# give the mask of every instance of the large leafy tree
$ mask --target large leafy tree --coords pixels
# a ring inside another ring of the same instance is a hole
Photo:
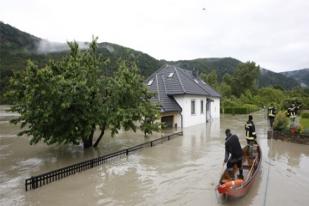
[[[113,135],[121,128],[136,130],[138,122],[143,122],[145,116],[149,115],[148,110],[154,110],[150,118],[155,118],[159,110],[150,100],[152,96],[149,92],[144,84],[135,65],[122,62],[118,64],[118,70],[113,76],[110,72],[106,72],[109,67],[108,63],[97,56],[97,39],[94,39],[91,43],[88,50],[81,51],[76,42],[68,43],[70,48],[70,53],[63,59],[55,62],[51,61],[43,68],[39,68],[30,61],[24,71],[15,75],[10,81],[10,90],[7,94],[13,103],[12,110],[21,114],[21,116],[13,121],[15,123],[21,123],[22,131],[19,135],[26,134],[31,136],[30,144],[35,144],[42,140],[48,144],[65,144],[69,143],[78,144],[82,141],[85,149],[92,146],[97,146],[103,136],[106,129],[110,128]],[[96,128],[100,130],[99,137],[94,137]],[[155,127],[151,128],[151,131],[159,128],[159,124]]]
[[[218,89],[219,86],[218,81],[217,73],[215,69],[213,69],[210,73],[206,74],[207,73],[204,73],[201,75],[202,79],[206,82],[212,87],[215,89]]]
[[[247,63],[242,63],[238,65],[232,76],[231,86],[232,88],[232,92],[235,96],[240,97],[240,95],[244,93],[246,90],[255,91],[257,87],[257,86],[256,82],[260,74],[260,67],[258,66],[253,62],[245,62]]]

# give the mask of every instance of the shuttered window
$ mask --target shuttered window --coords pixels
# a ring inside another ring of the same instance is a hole
[[[191,114],[195,114],[195,100],[191,100]]]

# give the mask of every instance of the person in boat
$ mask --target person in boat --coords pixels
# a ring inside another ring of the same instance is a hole
[[[268,109],[268,120],[269,118],[271,129],[273,127],[273,123],[275,118],[276,113],[276,109],[273,105],[272,103],[271,105]]]
[[[243,179],[243,175],[242,162],[243,152],[238,138],[237,135],[233,135],[230,130],[231,129],[226,129],[225,132],[226,136],[225,141],[225,154],[224,163],[222,164],[227,164],[227,167],[228,173],[232,179],[234,179],[234,175],[233,168],[234,165],[237,165],[239,172],[238,178],[239,178]]]
[[[251,115],[249,115],[248,118],[248,120],[245,125],[246,137],[247,143],[249,146],[251,142],[252,144],[252,141],[256,140],[256,136],[255,127],[253,120],[253,116]]]

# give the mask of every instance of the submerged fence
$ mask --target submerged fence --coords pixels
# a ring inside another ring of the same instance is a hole
[[[107,162],[107,161],[124,156],[128,156],[131,153],[135,151],[146,147],[150,147],[154,146],[159,143],[170,140],[172,138],[179,135],[183,135],[183,132],[177,132],[172,134],[164,136],[160,138],[150,141],[125,149],[105,155],[101,156],[88,160],[78,163],[62,168],[42,174],[41,175],[33,176],[25,180],[25,189],[26,191],[35,189],[42,186],[61,179],[68,176],[73,175],[79,172],[89,169]]]

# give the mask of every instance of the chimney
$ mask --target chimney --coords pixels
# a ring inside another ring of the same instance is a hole
[[[197,70],[194,66],[193,69],[192,73],[195,78],[198,78],[199,74],[198,68]]]

